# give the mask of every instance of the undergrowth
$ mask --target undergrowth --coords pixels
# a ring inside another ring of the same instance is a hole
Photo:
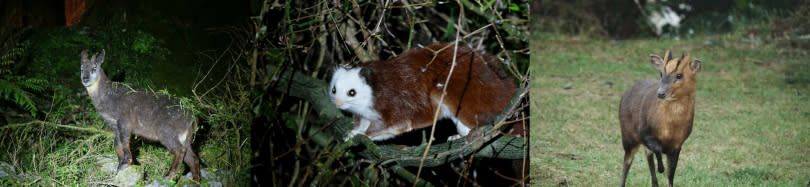
[[[19,44],[3,48],[0,60],[0,102],[9,102],[15,105],[3,105],[0,126],[0,163],[7,163],[16,169],[12,176],[0,178],[0,185],[52,185],[63,186],[108,184],[115,174],[101,170],[98,162],[101,157],[117,157],[112,145],[114,140],[111,130],[97,113],[85,89],[80,82],[80,50],[99,51],[104,48],[107,53],[103,69],[114,82],[141,87],[146,91],[156,94],[175,95],[155,86],[150,78],[152,73],[152,63],[165,60],[170,53],[163,39],[147,31],[138,29],[138,25],[116,23],[114,15],[99,26],[89,27],[57,28],[44,30],[28,31],[17,38]],[[193,143],[194,148],[202,160],[203,168],[212,172],[216,171],[230,175],[224,182],[229,185],[244,186],[249,182],[250,160],[249,126],[243,126],[251,120],[250,93],[249,88],[240,85],[245,79],[230,73],[227,77],[200,77],[199,81],[225,80],[217,87],[209,87],[207,83],[196,89],[211,93],[206,95],[178,97],[180,107],[200,118]],[[142,185],[150,183],[154,179],[160,179],[167,173],[173,157],[162,145],[134,136],[131,145],[136,165],[144,166],[145,178],[137,184]],[[219,63],[232,67],[240,63],[239,58],[229,58]],[[185,175],[187,168],[183,163],[177,175]],[[229,51],[227,55],[240,54],[235,51]],[[25,115],[19,112],[31,113]]]

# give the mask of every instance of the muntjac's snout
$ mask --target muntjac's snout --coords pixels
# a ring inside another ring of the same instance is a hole
[[[666,95],[667,88],[662,86],[663,87],[660,87],[657,91],[657,96],[659,99],[663,99],[667,96]]]
[[[664,83],[658,88],[657,93],[657,97],[660,99],[665,99],[667,91],[669,90],[669,84]]]

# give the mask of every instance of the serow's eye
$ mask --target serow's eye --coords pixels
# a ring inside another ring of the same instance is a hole
[[[334,94],[336,93],[336,90],[334,86],[331,91],[333,95]]]
[[[682,79],[683,77],[683,75],[679,73],[679,74],[676,75],[676,79]]]
[[[348,95],[352,97],[355,96],[356,93],[354,89],[351,89],[348,93]]]

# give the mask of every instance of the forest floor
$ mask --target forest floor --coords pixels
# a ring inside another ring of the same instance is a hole
[[[616,186],[620,184],[623,153],[618,115],[618,107],[621,96],[637,79],[658,79],[658,74],[650,63],[649,54],[662,54],[670,48],[677,57],[684,51],[703,62],[698,77],[693,132],[682,148],[674,183],[680,186],[806,186],[810,179],[810,125],[810,70],[806,50],[795,49],[764,40],[758,34],[738,32],[698,36],[678,40],[666,39],[606,40],[536,32],[532,37],[531,94],[532,121],[531,144],[532,183],[538,186],[567,185],[582,186]],[[627,178],[628,186],[650,186],[650,177],[644,151],[638,151]],[[659,185],[666,185],[666,175],[658,173]]]
[[[117,157],[113,144],[112,129],[104,123],[80,82],[80,52],[85,49],[91,53],[106,51],[103,69],[112,81],[136,85],[152,91],[165,92],[186,99],[184,103],[200,104],[203,100],[217,106],[214,110],[196,108],[207,116],[197,114],[199,122],[193,141],[193,149],[202,161],[202,185],[226,185],[243,186],[249,184],[250,166],[251,154],[249,136],[245,135],[250,127],[231,125],[240,124],[242,119],[251,119],[238,107],[249,106],[250,102],[220,104],[235,101],[227,98],[227,94],[211,94],[192,100],[192,88],[201,94],[212,88],[225,89],[222,85],[216,87],[216,81],[224,80],[231,61],[224,51],[230,46],[239,45],[231,36],[241,30],[242,21],[249,19],[240,3],[222,3],[212,6],[208,3],[198,3],[190,7],[186,4],[159,3],[160,1],[142,1],[135,3],[102,1],[91,5],[82,18],[81,26],[71,27],[53,26],[31,26],[24,29],[8,29],[17,32],[13,40],[19,40],[14,55],[0,54],[4,58],[0,70],[11,74],[2,74],[0,81],[12,80],[9,77],[20,77],[13,80],[40,79],[44,91],[17,91],[26,94],[39,109],[38,116],[17,115],[14,106],[6,106],[6,100],[0,108],[0,116],[4,117],[0,124],[0,186],[40,185],[47,186],[87,186],[110,185],[122,186],[158,184],[180,184],[191,181],[180,178],[190,171],[184,163],[179,164],[178,177],[171,181],[162,181],[173,161],[171,153],[158,142],[150,141],[138,136],[132,136],[130,143],[134,164],[116,174]],[[16,84],[0,84],[0,93],[9,101],[7,85]],[[32,20],[47,19],[48,15],[36,14]],[[34,9],[53,6],[45,3],[34,5]],[[242,94],[241,89],[229,89],[228,93]],[[18,61],[10,66],[5,58]],[[135,173],[134,177],[126,176],[119,173]],[[215,9],[202,9],[202,7],[218,7]],[[203,79],[210,67],[211,72]]]

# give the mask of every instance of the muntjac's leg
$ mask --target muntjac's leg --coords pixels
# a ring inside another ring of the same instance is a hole
[[[651,176],[651,182],[652,186],[657,187],[658,185],[658,183],[655,171],[655,165],[654,161],[653,152],[648,151],[647,154],[647,156],[648,164]]]
[[[668,181],[669,186],[671,187],[673,186],[675,170],[676,170],[678,160],[679,156],[680,149],[676,149],[678,150],[673,150],[671,153],[667,154],[669,169],[667,173]]]
[[[643,138],[643,140],[645,144],[649,149],[651,151],[654,153],[657,159],[658,163],[658,170],[659,174],[664,172],[664,167],[663,165],[661,153],[663,149],[661,143],[656,137],[651,135],[648,135]]]
[[[625,147],[625,152],[623,165],[622,176],[621,187],[625,187],[626,178],[633,161],[633,157],[637,146],[627,145]]]

